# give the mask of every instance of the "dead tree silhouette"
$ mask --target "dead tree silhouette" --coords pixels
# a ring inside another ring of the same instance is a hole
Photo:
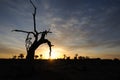
[[[47,43],[49,47],[50,51],[49,53],[49,57],[51,57],[51,47],[53,46],[49,40],[47,39],[45,39],[45,38],[48,33],[53,33],[49,30],[51,29],[40,32],[38,32],[36,28],[36,10],[37,8],[36,7],[31,0],[30,1],[30,2],[32,5],[34,9],[34,11],[32,15],[33,15],[34,30],[35,31],[31,31],[17,30],[11,30],[17,32],[22,32],[27,34],[26,40],[25,41],[25,45],[27,53],[26,59],[31,62],[32,61],[34,60],[35,50],[42,44]],[[29,36],[32,35],[34,36],[34,39],[31,39],[33,38]],[[40,34],[41,36],[39,39]]]

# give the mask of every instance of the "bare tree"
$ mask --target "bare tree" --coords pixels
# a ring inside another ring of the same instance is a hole
[[[26,59],[29,61],[33,61],[34,59],[35,50],[42,44],[47,43],[49,47],[50,51],[49,53],[49,57],[51,57],[51,47],[53,46],[49,40],[47,39],[45,39],[45,37],[48,33],[52,33],[49,28],[49,30],[46,30],[42,32],[38,32],[36,28],[36,10],[37,8],[36,7],[31,0],[30,1],[30,2],[32,5],[34,9],[34,11],[32,15],[33,15],[34,30],[35,31],[31,31],[17,30],[11,30],[13,31],[26,33],[27,35],[25,42],[25,45],[27,53]],[[34,36],[34,40],[32,37],[29,36],[32,35]],[[40,34],[41,36],[39,39]]]
[[[19,54],[18,59],[23,59],[24,58],[24,54],[20,53],[22,54]]]

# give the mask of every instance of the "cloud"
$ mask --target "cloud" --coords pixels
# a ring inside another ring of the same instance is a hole
[[[57,35],[54,37],[60,36],[58,41],[57,44],[63,45],[69,47],[73,47],[77,46],[79,48],[91,48],[100,47],[104,46],[108,48],[108,46],[113,45],[117,47],[119,47],[119,43],[120,39],[119,34],[119,30],[120,26],[119,23],[120,15],[119,17],[120,9],[116,6],[117,7],[113,7],[107,8],[105,5],[105,8],[100,8],[101,11],[96,10],[92,12],[95,15],[91,15],[90,16],[89,11],[83,13],[87,13],[88,12],[88,15],[82,16],[72,16],[68,18],[70,19],[66,19],[66,14],[60,14],[65,17],[60,17],[52,16],[50,19],[50,21],[52,24],[53,22],[56,27],[55,27],[52,29],[56,31],[55,33]],[[83,11],[79,10],[79,14],[80,13]],[[68,16],[70,15],[72,14],[68,14]],[[74,10],[73,11],[74,13]],[[115,15],[117,16],[114,16]]]
[[[46,29],[51,28],[52,34],[47,36],[47,37],[53,44],[66,50],[70,50],[76,51],[80,49],[91,49],[95,51],[96,51],[96,48],[112,49],[111,48],[115,49],[120,46],[120,36],[119,38],[120,30],[120,23],[119,25],[120,17],[120,9],[118,4],[119,0],[114,1],[110,0],[102,0],[98,1],[94,0],[88,1],[90,0],[51,0],[53,1],[47,0],[37,0],[35,1],[33,0],[37,7],[37,16],[36,14],[37,27],[38,31],[41,31]],[[0,39],[1,43],[6,43],[4,44],[6,47],[3,48],[7,49],[11,46],[16,47],[23,49],[24,45],[24,38],[26,38],[26,35],[21,33],[10,33],[11,29],[32,30],[33,28],[33,23],[32,16],[33,8],[29,3],[29,1],[18,0],[14,1],[14,0],[9,1],[5,0],[1,0],[0,3],[2,8],[3,8],[1,13],[0,15],[3,19],[4,20],[0,19],[0,35],[2,38]],[[5,45],[9,45],[10,46],[8,46]]]
[[[26,52],[21,49],[17,48],[13,47],[15,48],[11,47],[7,46],[8,45],[0,44],[0,54],[19,54],[20,51],[20,53],[24,53]]]

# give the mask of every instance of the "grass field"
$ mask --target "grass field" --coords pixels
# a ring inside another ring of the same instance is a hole
[[[99,60],[95,59],[83,60],[61,60],[63,59],[55,60],[35,60],[33,64],[29,64],[23,59],[0,59],[0,80],[120,80],[120,61],[118,60]]]

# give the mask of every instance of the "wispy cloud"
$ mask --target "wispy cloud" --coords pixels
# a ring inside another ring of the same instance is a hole
[[[100,49],[119,50],[116,48],[120,47],[120,35],[119,37],[120,31],[120,23],[119,25],[120,17],[120,11],[119,0],[114,1],[110,0],[102,0],[98,1],[92,0],[91,1],[87,0],[51,0],[53,1],[47,0],[37,0],[33,2],[36,4],[37,8],[37,17],[36,15],[37,23],[37,29],[41,31],[49,28],[53,31],[52,35],[47,36],[53,43],[55,45],[64,49],[69,50],[71,49],[72,52],[76,52],[76,51],[80,52],[80,50],[88,49],[95,52],[99,49]],[[27,35],[20,33],[11,33],[10,30],[13,29],[20,29],[29,30],[29,31],[33,29],[33,25],[32,16],[33,9],[29,3],[29,0],[23,1],[25,0],[15,0],[17,1],[12,0],[8,1],[9,0],[1,0],[0,3],[3,9],[0,15],[1,19],[0,20],[0,37],[2,37],[0,40],[5,45],[10,45],[3,48],[9,48],[9,46],[18,47],[22,49],[23,49],[24,45],[24,39]]]

